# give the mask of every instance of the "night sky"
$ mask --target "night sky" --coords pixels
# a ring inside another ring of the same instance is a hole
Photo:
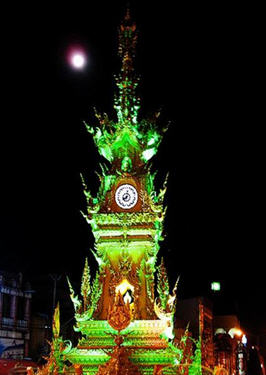
[[[166,202],[168,207],[164,241],[158,256],[164,256],[172,285],[177,275],[181,275],[179,298],[207,294],[212,280],[221,280],[227,312],[235,309],[244,325],[254,330],[265,328],[265,235],[265,201],[262,126],[260,111],[262,101],[257,61],[259,46],[257,37],[261,32],[254,10],[225,4],[209,5],[163,1],[159,6],[152,2],[131,1],[131,12],[138,25],[139,33],[135,70],[140,74],[141,117],[160,109],[162,126],[170,121],[171,125],[153,162],[153,168],[158,171],[156,183],[159,189],[167,172],[170,172]],[[95,261],[89,251],[93,246],[93,239],[89,228],[80,214],[85,207],[79,174],[83,172],[89,188],[96,194],[98,183],[96,172],[100,160],[91,138],[86,132],[82,122],[94,123],[93,106],[115,118],[113,99],[116,88],[113,75],[119,71],[120,63],[117,53],[117,30],[125,11],[125,1],[114,1],[112,5],[107,2],[75,2],[69,7],[63,3],[61,9],[46,4],[35,9],[25,7],[7,10],[4,14],[9,23],[2,35],[3,67],[1,73],[2,108],[1,121],[1,204],[0,243],[1,259],[0,270],[22,271],[37,292],[38,309],[50,309],[52,284],[49,273],[68,274],[75,285],[79,283],[85,256],[89,257],[91,268],[95,270]],[[87,50],[89,62],[84,72],[75,71],[67,65],[66,54],[71,45],[81,45]],[[59,283],[62,289],[67,288],[64,276]]]

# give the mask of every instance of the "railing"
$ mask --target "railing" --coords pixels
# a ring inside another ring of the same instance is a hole
[[[10,327],[14,326],[14,319],[10,318],[7,318],[3,317],[1,323],[2,326],[6,326]]]
[[[24,320],[17,320],[17,327],[22,328],[26,328],[24,329],[28,328],[28,321]]]

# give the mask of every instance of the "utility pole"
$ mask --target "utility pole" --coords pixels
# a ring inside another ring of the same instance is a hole
[[[62,275],[55,274],[51,274],[49,275],[53,281],[53,299],[52,312],[52,316],[53,316],[55,308],[56,300],[57,283],[61,278]]]

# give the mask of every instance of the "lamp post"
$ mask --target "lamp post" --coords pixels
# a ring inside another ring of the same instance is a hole
[[[237,375],[247,375],[246,370],[246,353],[245,346],[247,342],[246,336],[245,336],[244,332],[239,329],[235,331],[235,337],[237,337],[236,357],[236,363]]]

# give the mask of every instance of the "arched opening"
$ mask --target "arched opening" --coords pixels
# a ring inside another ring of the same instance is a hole
[[[123,297],[123,299],[125,303],[129,303],[131,311],[132,313],[134,309],[134,286],[129,283],[127,279],[124,279],[116,288],[116,294],[118,294],[120,292]]]

